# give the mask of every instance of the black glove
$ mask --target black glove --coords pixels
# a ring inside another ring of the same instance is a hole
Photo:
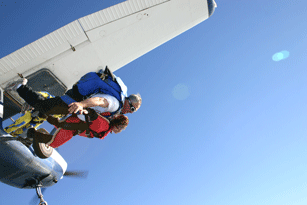
[[[90,120],[91,122],[97,119],[98,117],[98,115],[95,110],[94,110],[90,108],[85,109],[89,112],[88,114],[89,118],[89,122]]]

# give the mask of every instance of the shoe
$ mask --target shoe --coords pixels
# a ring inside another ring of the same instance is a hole
[[[49,134],[45,134],[37,131],[33,128],[29,128],[31,129],[28,129],[27,133],[27,137],[31,139],[31,138],[35,140],[36,142],[48,144],[49,142],[50,144],[53,139],[53,136]]]
[[[28,81],[26,78],[21,78],[23,79],[19,79],[15,81],[10,83],[5,87],[5,91],[16,91],[18,86],[18,85],[22,84],[20,85],[26,85]]]
[[[27,131],[27,138],[34,139],[35,131],[35,129],[33,128],[29,128]]]

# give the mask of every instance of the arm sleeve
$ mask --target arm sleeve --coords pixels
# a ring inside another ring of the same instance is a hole
[[[52,117],[53,116],[48,116],[47,121],[51,124],[56,126],[57,127],[62,128],[66,130],[86,130],[87,128],[87,126],[85,122],[81,121],[75,123],[71,122],[70,123],[65,121],[63,122],[59,122],[58,118]]]
[[[61,127],[66,130],[79,130],[83,131],[87,129],[87,124],[84,122],[76,123],[72,123],[62,122],[61,124],[60,122],[60,127]]]

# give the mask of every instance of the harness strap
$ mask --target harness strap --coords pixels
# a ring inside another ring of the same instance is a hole
[[[93,138],[90,136],[90,132],[89,125],[90,127],[89,123],[89,119],[87,118],[89,118],[88,114],[85,114],[85,119],[87,126],[85,135],[89,138]]]
[[[113,73],[109,70],[109,69],[107,65],[104,71],[101,70],[97,73],[102,80],[106,80],[104,79],[109,76],[112,78],[112,81],[117,82],[117,81]]]
[[[105,133],[106,132],[102,132],[98,133],[95,131],[90,129],[89,126],[90,128],[89,122],[89,118],[88,114],[85,114],[85,118],[87,126],[85,135],[89,138],[94,138],[92,137],[91,137],[90,133],[92,133],[94,137],[99,138],[103,137]]]

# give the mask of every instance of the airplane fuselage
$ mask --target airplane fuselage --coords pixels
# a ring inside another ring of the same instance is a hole
[[[35,155],[32,147],[29,148],[15,138],[0,131],[1,132],[0,141],[0,181],[9,185],[19,188],[35,188],[40,182],[43,187],[48,187],[53,185],[62,178],[65,169],[52,157],[45,159],[41,159]]]
[[[38,184],[42,187],[48,187],[53,185],[59,181],[62,177],[66,170],[67,166],[66,162],[58,152],[55,149],[51,155],[52,156],[46,159],[42,159],[36,156],[32,147],[24,144],[15,137],[13,137],[5,132],[2,127],[3,107],[2,99],[3,99],[2,91],[0,88],[0,181],[11,186],[19,188],[36,188]]]

